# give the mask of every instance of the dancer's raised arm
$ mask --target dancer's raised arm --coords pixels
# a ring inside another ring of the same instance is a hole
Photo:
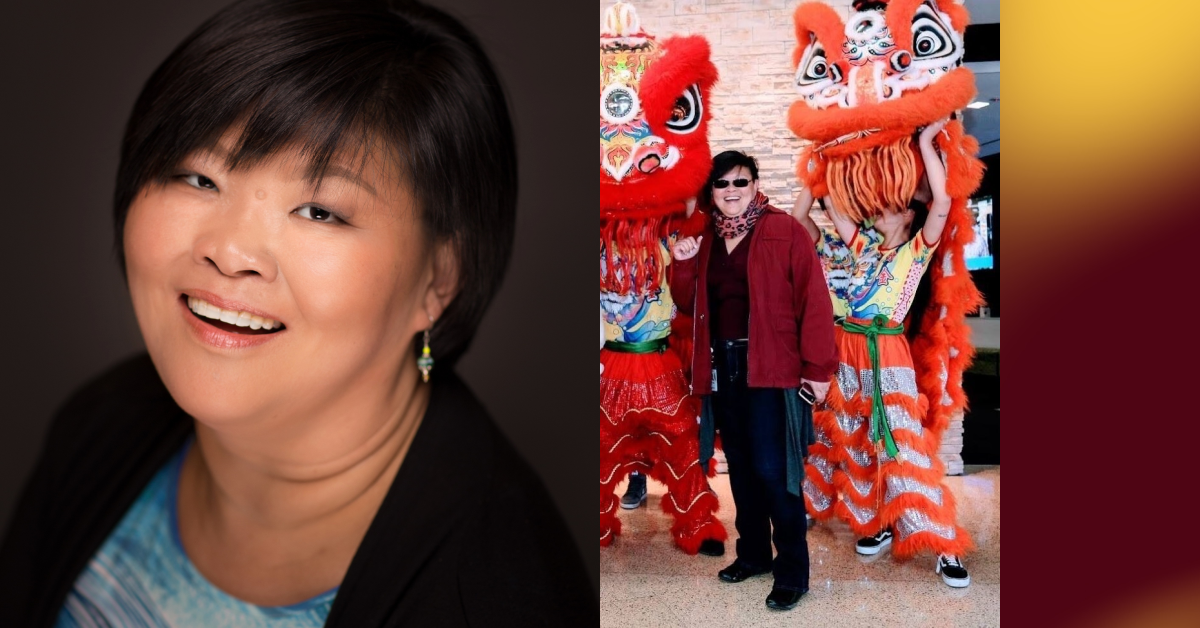
[[[851,243],[856,236],[859,229],[859,225],[839,211],[837,207],[834,205],[831,197],[827,196],[820,200],[820,205],[832,222],[840,238],[847,244]]]
[[[814,198],[810,188],[804,187],[800,191],[797,197],[792,211],[792,215],[808,233],[815,243],[820,239],[820,231],[816,224],[811,218],[810,213]]]
[[[932,199],[929,205],[929,213],[922,231],[925,241],[929,244],[939,243],[946,224],[951,204],[951,200],[946,191],[946,170],[933,140],[943,129],[949,119],[943,119],[926,127],[919,136],[919,146],[924,165]]]

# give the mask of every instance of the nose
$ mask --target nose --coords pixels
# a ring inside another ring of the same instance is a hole
[[[219,209],[215,209],[198,235],[193,248],[193,258],[196,263],[211,267],[222,275],[232,278],[260,277],[269,282],[274,281],[278,273],[277,262],[271,253],[270,228],[265,222],[271,211],[260,203],[234,201]]]

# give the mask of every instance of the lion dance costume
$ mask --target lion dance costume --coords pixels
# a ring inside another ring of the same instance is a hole
[[[965,406],[961,374],[974,356],[964,316],[982,303],[963,262],[962,248],[974,237],[966,202],[982,178],[982,164],[975,157],[979,144],[965,133],[960,119],[952,119],[935,140],[947,172],[946,192],[952,203],[941,240],[927,258],[913,262],[926,265],[930,289],[928,306],[914,310],[906,336],[899,333],[922,273],[911,273],[884,289],[902,291],[894,311],[853,316],[838,331],[841,366],[825,406],[816,413],[818,444],[811,448],[805,486],[808,512],[820,520],[835,514],[861,536],[872,536],[887,527],[894,530],[893,554],[903,559],[923,550],[959,557],[973,548],[969,535],[957,524],[954,497],[940,484],[945,470],[937,455],[949,418]],[[962,63],[967,11],[953,0],[893,0],[882,2],[855,2],[853,13],[844,21],[831,7],[816,3],[800,4],[794,15],[798,44],[793,58],[800,97],[789,109],[789,126],[796,135],[810,142],[798,159],[798,176],[817,198],[830,196],[838,210],[862,225],[884,211],[904,211],[924,173],[913,135],[921,128],[961,110],[975,97],[974,76]],[[829,276],[832,294],[837,286],[854,293],[853,268],[839,277]],[[823,250],[827,274],[833,274],[827,261],[847,255]],[[879,289],[886,278],[866,287]]]
[[[632,469],[642,470],[669,489],[662,508],[675,519],[671,531],[675,543],[686,553],[696,554],[705,540],[724,542],[727,533],[714,514],[719,506],[699,461],[698,400],[691,396],[677,351],[667,346],[675,309],[666,281],[671,223],[685,213],[686,203],[702,188],[711,164],[704,104],[717,77],[706,40],[700,37],[672,37],[660,41],[641,30],[634,7],[620,2],[607,10],[600,41],[600,291],[607,341],[601,351],[600,416],[600,544],[608,547],[620,531],[614,487]]]

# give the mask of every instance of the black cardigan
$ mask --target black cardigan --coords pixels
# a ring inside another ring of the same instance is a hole
[[[598,603],[578,550],[540,480],[506,440],[468,389],[451,371],[435,372],[428,410],[408,452],[340,587],[325,626],[358,628],[406,626],[585,626],[599,623]],[[22,495],[0,552],[0,627],[52,627],[71,586],[156,472],[178,451],[193,430],[193,421],[173,401],[146,355],[122,363],[76,393],[55,418],[40,459]]]

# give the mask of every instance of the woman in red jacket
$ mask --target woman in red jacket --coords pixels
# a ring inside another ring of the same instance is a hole
[[[768,608],[790,611],[808,590],[809,564],[802,493],[803,459],[812,440],[811,406],[801,402],[801,391],[810,399],[824,399],[837,365],[834,343],[833,312],[812,239],[789,215],[768,205],[766,197],[758,192],[758,170],[754,159],[734,150],[716,157],[706,194],[713,208],[703,236],[679,240],[671,250],[676,261],[670,285],[678,307],[693,316],[692,394],[705,396],[705,416],[715,418],[715,427],[721,429],[737,516],[737,561],[719,574],[724,582],[737,583],[774,570],[775,586],[767,600]],[[772,563],[772,526],[779,558]],[[713,420],[703,421],[711,444]]]

